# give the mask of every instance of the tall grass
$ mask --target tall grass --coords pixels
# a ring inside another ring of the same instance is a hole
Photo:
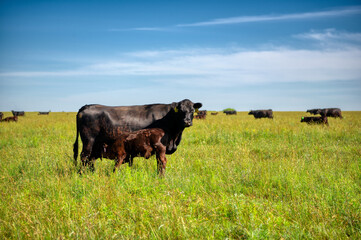
[[[176,153],[167,156],[168,160],[165,177],[158,178],[155,158],[148,159],[136,158],[132,169],[124,164],[116,174],[112,173],[113,161],[105,159],[96,161],[96,171],[78,175],[72,159],[72,145],[75,139],[75,113],[52,113],[48,116],[39,116],[35,113],[26,113],[26,117],[20,117],[18,123],[0,123],[0,239],[230,239],[361,239],[361,112],[344,112],[345,120],[330,119],[328,127],[300,123],[300,117],[307,114],[296,112],[276,112],[274,120],[264,119],[256,120],[245,113],[227,116],[221,113],[215,116],[210,115],[204,120],[194,120],[194,125],[184,131],[182,141]]]

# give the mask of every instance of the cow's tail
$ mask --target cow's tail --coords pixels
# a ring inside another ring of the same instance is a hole
[[[78,120],[79,122],[78,116],[79,112],[76,117],[76,127],[77,129],[76,138],[75,142],[73,146],[74,160],[74,164],[77,165],[78,148],[78,144],[79,132],[79,127]]]

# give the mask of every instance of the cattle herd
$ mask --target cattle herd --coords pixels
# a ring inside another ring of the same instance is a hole
[[[12,109],[12,112],[13,116],[10,116],[3,119],[4,115],[1,111],[0,114],[0,121],[3,122],[16,122],[18,121],[18,117],[20,116],[24,116],[25,114],[25,112],[23,111],[13,111]]]
[[[16,111],[12,110],[11,113],[12,111],[13,116],[9,116],[9,117],[4,118],[3,119],[4,115],[1,111],[0,114],[0,122],[16,122],[18,121],[18,117],[21,116],[25,116],[25,112],[23,111]],[[39,112],[38,115],[49,115],[50,111],[46,112]]]
[[[97,158],[106,158],[115,160],[114,172],[122,163],[127,163],[132,166],[134,157],[143,157],[147,159],[154,154],[156,155],[158,172],[160,176],[164,176],[167,160],[165,154],[173,154],[181,142],[183,130],[193,124],[193,118],[198,119],[205,119],[207,115],[207,110],[198,111],[202,107],[202,103],[194,103],[187,99],[178,102],[174,102],[170,104],[154,104],[130,106],[121,106],[113,107],[94,104],[81,107],[76,116],[76,126],[77,130],[75,143],[73,145],[74,162],[77,166],[78,148],[78,142],[79,134],[83,144],[80,156],[81,161],[80,174],[87,166],[94,172],[94,163]],[[343,118],[339,108],[325,108],[321,109],[313,109],[307,110],[308,113],[321,116],[305,116],[301,118],[301,122],[305,122],[309,124],[323,124],[328,125],[328,121],[327,117]],[[271,108],[267,110],[251,110],[247,115],[253,115],[255,119],[266,118],[273,119],[273,112]],[[0,118],[1,122],[17,122],[19,116],[25,116],[24,111],[12,111],[13,116],[4,118],[4,114],[0,111]],[[225,115],[234,115],[238,113],[234,110],[224,110]],[[39,112],[39,115],[48,115],[50,111],[48,112]],[[217,115],[219,112],[212,112],[211,115]]]

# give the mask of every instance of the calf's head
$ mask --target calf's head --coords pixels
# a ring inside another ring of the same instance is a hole
[[[194,112],[195,112],[199,111],[197,110],[202,107],[202,103],[194,103],[187,99],[184,100],[177,103],[173,103],[172,106],[177,120],[176,120],[181,127],[188,127],[192,126],[193,122],[192,121],[194,116]]]

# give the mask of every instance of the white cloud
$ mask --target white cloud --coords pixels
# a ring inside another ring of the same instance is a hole
[[[136,28],[122,29],[115,28],[109,29],[107,30],[110,32],[118,32],[131,31],[135,31],[133,30],[138,31],[168,31],[172,30],[170,28],[154,27],[140,27]]]
[[[178,24],[172,27],[141,27],[125,29],[109,29],[109,31],[172,31],[176,28],[191,27],[201,27],[219,25],[241,24],[244,23],[267,22],[274,21],[304,20],[320,18],[325,18],[347,16],[352,15],[361,14],[361,6],[352,6],[354,7],[349,7],[331,10],[312,12],[295,13],[287,14],[260,15],[252,16],[243,16],[223,18],[214,19],[206,21],[183,24]]]
[[[350,42],[361,43],[361,33],[354,33],[337,31],[336,29],[325,29],[327,30],[319,31],[313,30],[307,33],[296,35],[294,36],[301,39],[306,39],[319,41],[323,42],[328,41],[345,41]]]
[[[271,15],[249,16],[245,16],[225,18],[216,19],[208,21],[188,24],[180,24],[176,26],[180,27],[187,27],[206,26],[217,25],[234,24],[255,22],[278,21],[292,20],[309,19],[319,18],[334,17],[350,15],[359,14],[361,13],[361,9],[358,5],[357,7],[346,8],[342,9],[326,11],[310,12],[299,13],[278,15]]]
[[[152,51],[144,55],[140,52],[126,54],[122,61],[112,61],[89,65],[68,71],[4,72],[0,73],[0,78],[11,77],[66,77],[89,76],[117,76],[121,77],[134,76],[141,78],[161,81],[166,78],[166,82],[171,82],[179,84],[195,83],[201,86],[229,86],[247,83],[297,82],[348,80],[361,80],[361,48],[351,48],[328,50],[300,50],[280,48],[264,51],[240,50],[229,51],[229,48],[223,51],[216,49],[213,53],[209,48],[205,51],[201,49],[167,51]],[[128,58],[125,56],[133,56]]]

